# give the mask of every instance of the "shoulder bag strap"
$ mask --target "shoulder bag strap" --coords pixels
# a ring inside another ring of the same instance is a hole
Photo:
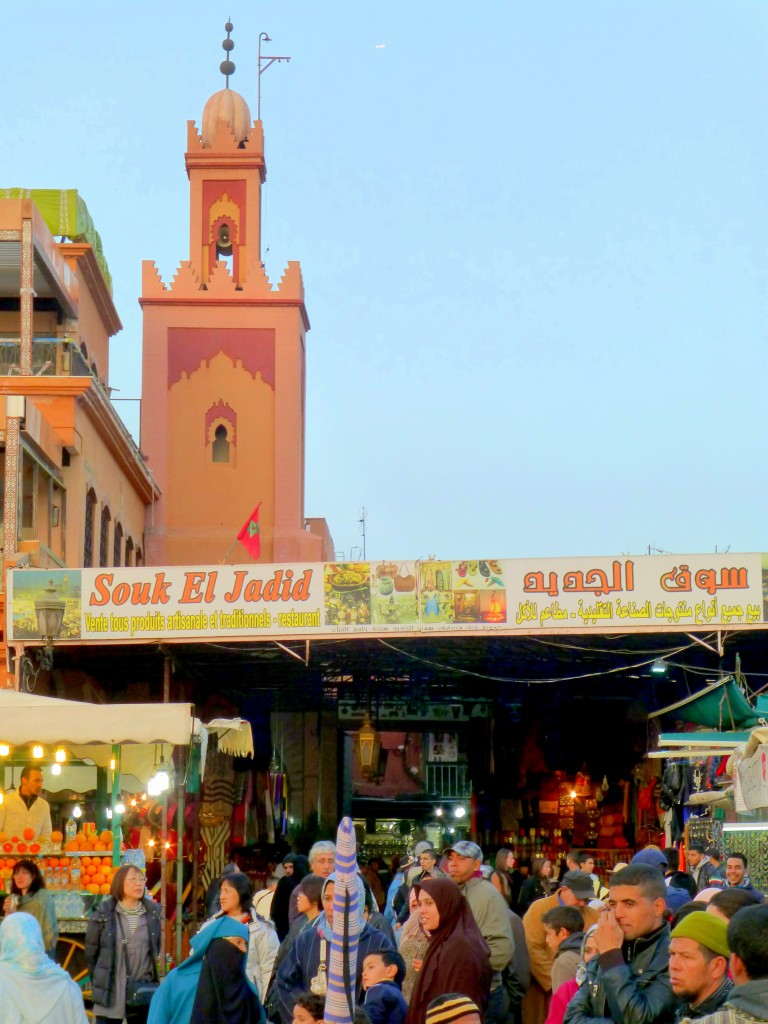
[[[154,982],[159,983],[159,979],[157,963],[157,957],[153,945],[152,933],[149,919],[150,915],[149,911],[145,909],[145,923],[147,928],[151,963],[152,967],[152,975]]]
[[[126,966],[126,975],[129,979],[133,977],[128,954],[128,941],[125,935],[124,926],[119,912],[116,908],[115,915],[121,935],[121,939]]]

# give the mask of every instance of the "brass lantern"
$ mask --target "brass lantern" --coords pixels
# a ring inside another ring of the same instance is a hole
[[[361,765],[364,775],[370,775],[378,764],[380,744],[379,735],[371,723],[369,712],[365,714],[364,722],[357,734],[357,738]]]

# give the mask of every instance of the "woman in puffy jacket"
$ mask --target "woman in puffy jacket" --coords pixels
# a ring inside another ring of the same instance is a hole
[[[252,906],[253,889],[248,876],[241,872],[233,872],[222,877],[219,895],[221,911],[204,922],[201,927],[201,931],[221,917],[228,916],[246,925],[249,932],[249,938],[245,969],[246,976],[256,987],[260,1000],[264,1001],[280,943],[274,925],[255,912]]]
[[[157,978],[156,961],[160,945],[160,906],[145,895],[146,883],[143,871],[134,865],[125,865],[116,872],[111,885],[111,892],[96,909],[88,924],[85,937],[85,956],[93,984],[93,1008],[96,1024],[108,1024],[126,1019],[131,1024],[144,1024],[149,1007],[134,1008],[126,1007],[126,988],[128,979],[151,981]]]

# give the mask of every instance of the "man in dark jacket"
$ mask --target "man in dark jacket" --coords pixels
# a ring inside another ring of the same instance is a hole
[[[710,860],[703,844],[699,843],[690,843],[688,850],[688,862],[691,875],[696,883],[697,891],[700,892],[711,885],[714,878],[716,884],[722,884],[722,875],[715,867]]]
[[[726,861],[726,866],[725,870],[726,880],[725,887],[743,888],[748,891],[757,891],[753,885],[747,873],[747,868],[748,864],[746,856],[740,852],[736,852],[729,855]]]
[[[733,977],[734,985],[724,1005],[712,1014],[699,1019],[699,1024],[768,1024],[768,905],[760,905],[744,908],[737,912],[728,924],[727,937],[731,951],[730,968]]]
[[[666,887],[659,869],[639,862],[621,870],[611,877],[607,911],[602,914],[595,933],[598,954],[588,965],[586,980],[571,1000],[565,1013],[564,1024],[587,1024],[591,1022],[611,1020],[618,1024],[666,1024],[674,1019],[677,1003],[669,978],[669,929],[664,920]]]
[[[679,922],[671,932],[670,951],[670,981],[675,995],[683,1001],[677,1012],[677,1020],[701,1018],[717,1010],[724,1004],[733,986],[727,974],[730,951],[727,940],[727,921],[712,913],[696,911],[689,914]]]

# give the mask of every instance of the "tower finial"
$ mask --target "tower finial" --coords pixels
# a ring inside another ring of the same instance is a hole
[[[226,84],[226,88],[229,89],[229,77],[234,74],[236,66],[233,61],[229,59],[229,55],[234,48],[234,41],[229,37],[234,27],[230,19],[225,24],[225,29],[227,33],[227,37],[222,43],[222,48],[227,55],[227,59],[221,62],[220,67],[221,73],[225,76]]]

